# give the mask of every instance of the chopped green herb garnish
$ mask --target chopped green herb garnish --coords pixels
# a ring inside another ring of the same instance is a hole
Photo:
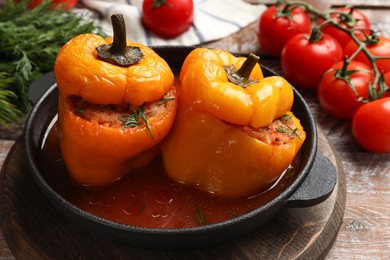
[[[140,214],[142,214],[147,207],[147,203],[144,203],[142,207],[140,208],[139,213]]]
[[[279,126],[275,128],[276,130],[277,131],[284,134],[288,134],[288,136],[292,137],[296,137],[300,139],[300,137],[297,133],[298,129],[297,128],[293,129],[290,127],[286,125],[282,126]]]
[[[292,120],[292,116],[288,114],[285,114],[279,118],[280,121],[284,124],[285,124],[291,121]]]
[[[175,98],[173,97],[171,98],[162,98],[158,103],[158,105],[164,105],[170,101],[175,100]]]
[[[123,128],[133,128],[141,125],[140,122],[140,120],[145,123],[145,125],[147,128],[152,139],[154,139],[154,137],[147,120],[143,110],[143,108],[142,106],[137,109],[131,114],[126,114],[120,117],[119,120],[123,122],[124,122]]]
[[[288,134],[288,136],[292,137],[296,137],[299,139],[301,139],[299,135],[297,134],[298,128],[293,129],[288,125],[286,124],[292,121],[292,116],[288,114],[285,114],[279,118],[280,122],[284,125],[282,126],[278,126],[275,128],[279,133]]]
[[[289,128],[292,130],[291,136],[294,136],[300,139],[300,136],[297,134],[298,128],[293,129]]]
[[[80,108],[77,108],[73,110],[74,115],[75,114],[79,114],[84,112],[84,110]]]
[[[282,134],[288,133],[288,131],[286,127],[284,126],[279,126],[275,128],[279,133],[284,133]]]
[[[231,218],[239,217],[238,216],[238,215],[234,213],[230,213],[227,215]]]
[[[207,219],[205,215],[203,213],[198,207],[195,211],[195,216],[198,223],[198,224],[204,226],[202,225],[207,225]]]

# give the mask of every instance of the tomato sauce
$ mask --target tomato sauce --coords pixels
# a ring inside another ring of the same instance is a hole
[[[68,201],[83,210],[99,217],[119,223],[150,228],[186,228],[221,222],[244,214],[265,204],[285,190],[296,177],[299,159],[296,159],[289,169],[284,172],[281,176],[268,190],[247,198],[230,200],[217,197],[190,187],[172,181],[165,174],[161,157],[157,158],[144,168],[130,172],[122,179],[111,185],[99,188],[82,186],[72,181],[67,172],[61,156],[58,133],[55,118],[47,131],[40,155],[40,167],[44,177],[50,186],[59,194]]]

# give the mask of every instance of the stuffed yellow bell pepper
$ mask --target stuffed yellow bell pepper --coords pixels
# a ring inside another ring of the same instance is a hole
[[[286,170],[293,160],[305,139],[305,133],[299,121],[291,112],[294,97],[292,87],[282,77],[276,76],[264,78],[256,55],[250,55],[248,59],[236,57],[225,51],[200,48],[191,52],[183,64],[180,76],[181,84],[181,94],[177,114],[173,128],[163,145],[163,159],[167,174],[174,180],[226,198],[237,198],[254,194],[266,189]]]
[[[133,168],[146,164],[160,153],[160,142],[168,133],[173,123],[176,112],[176,91],[173,86],[174,76],[168,64],[151,49],[143,45],[126,40],[125,26],[122,15],[113,15],[112,19],[114,30],[114,38],[106,40],[96,34],[86,34],[77,36],[72,39],[61,48],[56,59],[54,71],[59,91],[59,101],[58,126],[60,138],[60,145],[63,159],[68,171],[73,179],[81,184],[86,185],[98,186],[108,184],[120,178]]]

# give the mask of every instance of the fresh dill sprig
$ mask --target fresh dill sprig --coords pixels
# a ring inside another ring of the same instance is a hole
[[[171,98],[163,98],[156,104],[160,105],[164,105],[170,101],[175,100],[175,98],[173,97],[169,97]]]
[[[80,108],[77,108],[73,110],[74,115],[75,114],[79,114],[84,112],[84,110]]]
[[[12,85],[14,79],[7,74],[8,73],[0,72],[0,125],[5,126],[14,122],[11,118],[17,118],[21,116],[22,112],[17,108],[10,102],[16,98],[15,93],[7,89]]]
[[[283,124],[282,126],[278,126],[274,129],[277,129],[275,130],[281,133],[286,134],[291,137],[295,137],[299,139],[301,139],[297,132],[298,130],[298,128],[293,129],[287,124],[292,121],[292,116],[288,114],[285,114],[279,118],[279,121]]]
[[[204,213],[198,208],[195,211],[195,217],[198,223],[198,224],[203,226],[208,224],[207,218],[206,217]]]
[[[286,114],[282,115],[279,119],[283,124],[287,124],[288,123],[292,120],[292,116],[288,114]]]
[[[0,72],[7,76],[9,80],[0,82],[0,91],[2,91],[0,98],[1,109],[0,112],[0,118],[6,120],[0,120],[0,125],[4,126],[9,123],[20,121],[30,109],[30,104],[27,96],[29,85],[35,80],[45,73],[53,70],[56,57],[61,46],[75,36],[84,33],[96,33],[104,36],[101,28],[90,21],[86,21],[82,15],[76,14],[69,11],[63,11],[59,8],[51,10],[50,1],[45,1],[40,5],[32,10],[27,7],[28,0],[23,0],[18,3],[15,1],[7,1],[0,11],[0,33],[1,37],[0,46]],[[22,113],[16,113],[15,108]],[[15,113],[8,113],[13,110]]]
[[[123,122],[124,122],[123,128],[128,128],[128,127],[132,128],[142,125],[140,124],[140,120],[144,123],[152,139],[154,139],[154,137],[147,120],[143,110],[143,108],[142,106],[137,109],[131,114],[126,114],[120,117],[119,120]]]

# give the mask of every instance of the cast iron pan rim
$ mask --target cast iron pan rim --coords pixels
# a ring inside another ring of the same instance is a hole
[[[71,211],[74,216],[81,216],[91,221],[107,227],[116,229],[119,231],[132,232],[140,234],[170,235],[179,234],[181,235],[213,231],[236,225],[240,222],[245,221],[272,209],[282,203],[286,203],[288,199],[301,185],[309,173],[315,159],[317,143],[317,138],[316,127],[314,119],[307,104],[303,102],[303,98],[293,87],[294,94],[300,98],[300,102],[309,118],[306,119],[310,124],[311,131],[313,132],[312,143],[308,150],[309,158],[305,165],[301,170],[301,173],[287,189],[272,200],[266,204],[250,212],[235,218],[221,222],[198,227],[186,228],[148,228],[123,224],[101,218],[97,216],[84,211],[72,204],[61,196],[55,191],[51,187],[42,176],[32,153],[36,148],[32,147],[31,134],[33,130],[33,122],[37,112],[57,89],[56,84],[53,84],[42,96],[33,107],[27,119],[24,134],[24,139],[27,158],[29,162],[29,166],[32,171],[34,178],[45,193],[59,203],[59,205]],[[271,72],[273,71],[262,65]]]

